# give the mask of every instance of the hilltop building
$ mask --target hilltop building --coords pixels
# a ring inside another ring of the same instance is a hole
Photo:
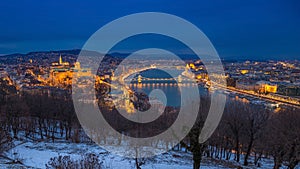
[[[76,72],[76,75],[79,77],[88,76],[92,76],[91,70],[89,69],[81,68],[80,64],[79,62],[75,62],[74,65],[72,65],[68,62],[64,62],[62,59],[61,54],[58,62],[55,62],[51,64],[49,79],[50,84],[54,86],[58,86],[62,87],[71,85],[72,83],[73,73]]]

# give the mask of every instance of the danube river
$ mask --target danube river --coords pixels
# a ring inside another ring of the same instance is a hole
[[[144,93],[148,95],[155,89],[161,90],[165,94],[166,100],[165,105],[177,107],[185,105],[189,105],[191,101],[196,100],[192,97],[209,96],[212,92],[201,86],[199,86],[194,82],[186,82],[178,83],[174,80],[170,80],[166,81],[161,80],[157,81],[153,80],[149,81],[146,80],[139,83],[136,81],[131,81],[130,88],[138,92]],[[222,91],[227,97],[228,100],[239,101],[239,102],[250,103],[254,104],[263,105],[267,107],[272,106],[275,102],[265,100],[256,98],[249,96],[237,93],[233,91],[232,92]],[[155,78],[172,78],[169,74],[163,71],[155,69],[151,69],[141,72],[133,77],[137,78],[140,74],[143,77],[154,79]],[[191,91],[187,90],[189,92],[186,96],[184,100],[181,99],[181,93],[180,89],[188,89],[193,87],[198,89],[200,95],[197,95]],[[177,78],[183,71],[177,70],[172,70],[173,77]],[[160,97],[157,99],[161,101]]]
[[[202,96],[206,96],[209,94],[208,90],[203,87],[198,86],[197,83],[193,82],[187,82],[183,81],[182,83],[178,83],[174,80],[156,80],[158,81],[153,80],[149,81],[145,80],[140,83],[140,85],[137,81],[133,81],[130,85],[130,88],[136,91],[144,93],[148,95],[150,94],[150,92],[156,89],[160,90],[165,94],[167,102],[166,103],[167,106],[172,106],[176,107],[180,106],[185,103],[184,102],[188,100],[193,100],[193,95],[199,97],[199,95],[198,96],[194,94],[188,92],[193,92],[188,89],[193,88],[198,88],[199,93]],[[140,76],[147,78],[156,79],[171,78],[172,76],[171,76],[167,73],[163,71],[155,69],[150,69],[152,70],[147,70],[139,73]],[[180,88],[188,93],[187,95],[189,96],[187,99],[183,100],[181,98],[181,93]],[[172,70],[172,75],[176,78],[180,75],[182,71],[176,70]],[[135,75],[136,78],[139,75]],[[159,98],[156,99],[160,100]],[[182,104],[181,101],[182,100]]]

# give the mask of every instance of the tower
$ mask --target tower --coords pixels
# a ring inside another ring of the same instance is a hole
[[[59,65],[63,65],[61,64],[63,63],[61,54],[60,53],[59,61]]]
[[[74,68],[78,70],[81,69],[80,62],[76,61],[78,62],[75,62]]]
[[[142,76],[140,74],[138,77],[138,83],[141,83],[142,81]]]
[[[182,81],[182,76],[180,74],[178,77],[178,83],[181,83]]]

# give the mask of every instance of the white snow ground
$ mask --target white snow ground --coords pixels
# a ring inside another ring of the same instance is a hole
[[[55,157],[61,155],[68,155],[75,159],[86,153],[91,153],[98,154],[100,159],[103,163],[103,168],[108,169],[128,169],[135,168],[135,164],[134,160],[122,157],[109,153],[95,144],[88,144],[82,143],[78,144],[74,143],[67,143],[63,142],[59,143],[43,142],[19,142],[15,142],[15,147],[5,154],[5,156],[11,159],[17,159],[21,160],[24,165],[18,164],[5,164],[10,161],[4,158],[0,158],[0,168],[45,168],[45,166],[51,157]],[[186,153],[182,151],[170,151],[170,152],[159,155],[150,159],[145,160],[145,164],[140,167],[143,169],[192,169],[192,156],[190,153]],[[204,157],[201,169],[215,169],[236,168],[237,163],[233,162],[229,162],[218,160],[212,160]],[[269,159],[265,159],[261,162],[262,164],[262,169],[271,169],[273,166],[273,162]],[[253,167],[246,167],[250,169],[258,167],[252,166]]]

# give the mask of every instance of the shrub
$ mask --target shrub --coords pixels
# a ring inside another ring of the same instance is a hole
[[[49,169],[75,169],[73,168],[80,169],[101,169],[102,162],[100,162],[98,156],[94,154],[91,153],[83,155],[79,160],[74,160],[69,156],[61,156],[51,158],[49,162],[46,164],[46,168]]]

